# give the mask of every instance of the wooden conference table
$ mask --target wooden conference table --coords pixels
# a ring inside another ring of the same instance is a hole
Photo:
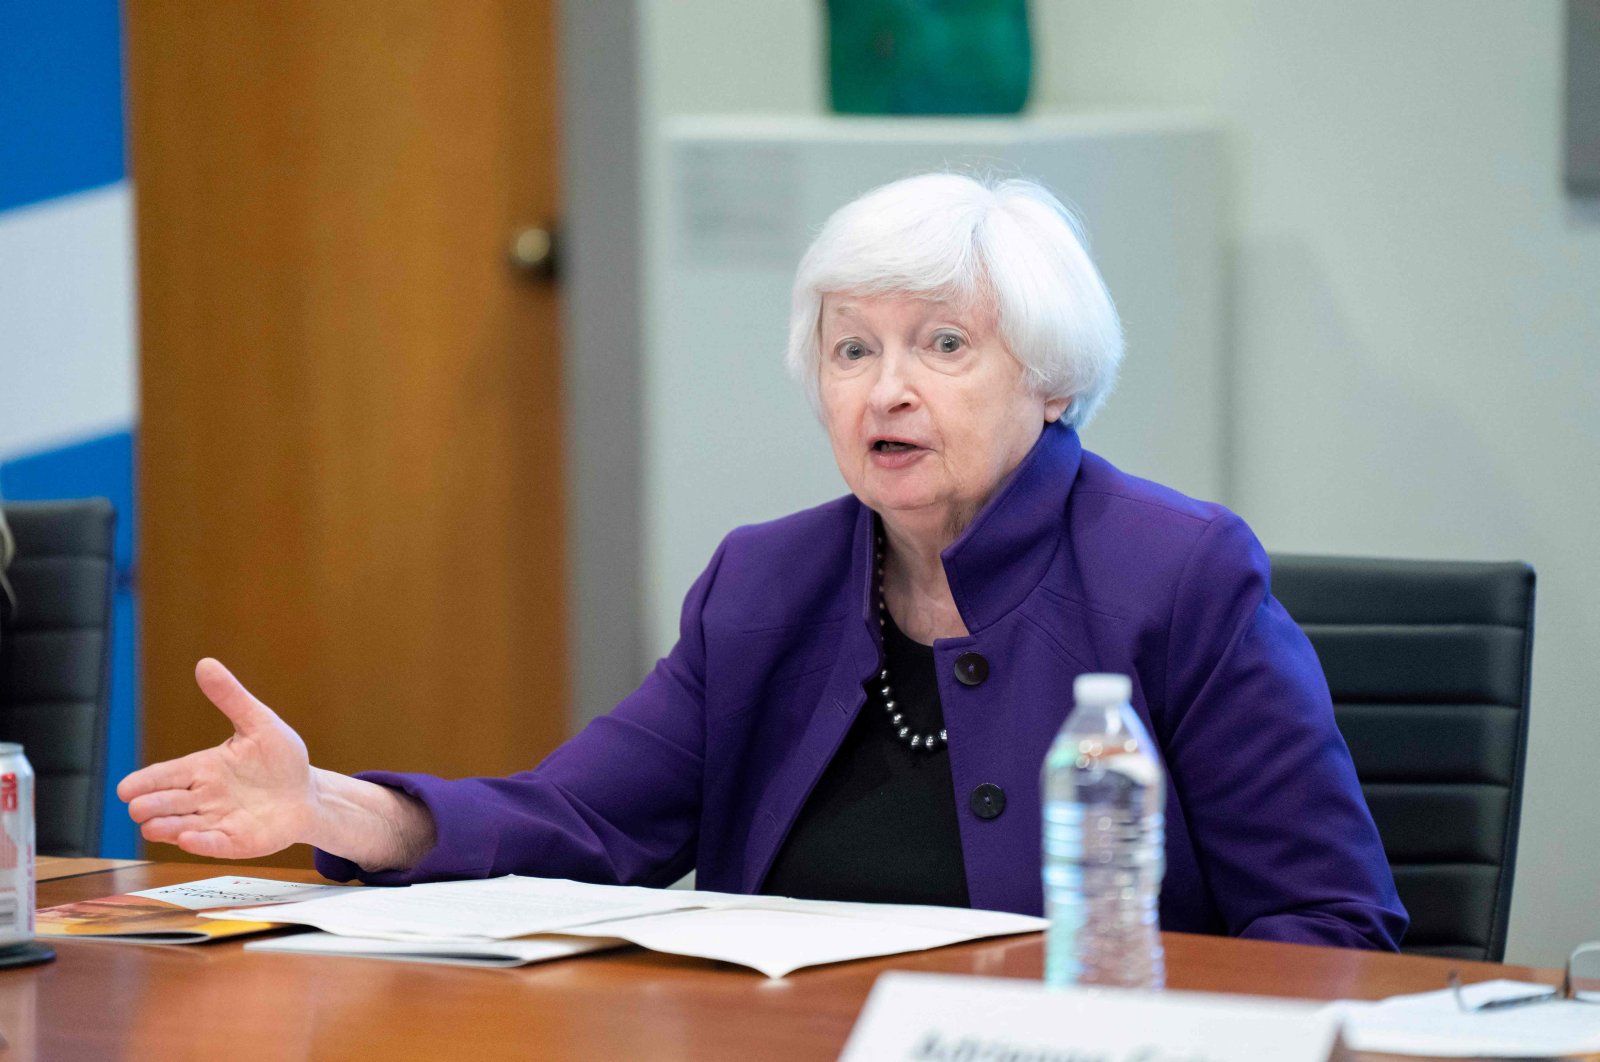
[[[93,1058],[228,1059],[455,1058],[486,1059],[831,1059],[837,1056],[878,973],[893,969],[1038,979],[1042,968],[1042,938],[1036,934],[800,971],[778,982],[733,966],[630,949],[511,970],[453,968],[333,957],[246,953],[238,941],[188,946],[145,946],[55,941],[58,959],[48,965],[0,972],[0,1028],[9,1042],[0,1060]],[[1320,1000],[1380,997],[1443,988],[1451,968],[1470,981],[1506,976],[1557,983],[1558,971],[1167,933],[1168,987]],[[229,873],[303,881],[321,880],[308,870],[160,863],[77,874],[39,883],[39,905],[47,906]]]

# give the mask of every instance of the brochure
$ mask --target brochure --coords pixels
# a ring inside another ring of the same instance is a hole
[[[280,929],[277,923],[251,920],[248,916],[251,907],[297,901],[349,890],[343,886],[306,884],[236,876],[224,876],[121,895],[109,896],[41,909],[36,915],[36,935],[41,938],[73,939],[152,944],[191,944]],[[200,916],[203,910],[242,907],[238,918],[213,919]]]

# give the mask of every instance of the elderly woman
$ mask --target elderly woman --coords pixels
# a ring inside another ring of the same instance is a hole
[[[632,695],[530,771],[507,778],[449,780],[383,771],[348,777],[312,768],[298,736],[215,661],[201,661],[196,678],[237,731],[224,745],[137,771],[118,787],[145,836],[208,857],[247,858],[310,842],[325,876],[387,884],[517,873],[664,886],[694,868],[702,889],[1041,911],[1039,767],[1081,672],[1130,674],[1134,704],[1170,773],[1161,926],[1169,929],[1392,950],[1407,924],[1310,645],[1270,593],[1267,557],[1236,515],[1121,472],[1080,446],[1078,434],[1114,385],[1122,338],[1113,306],[1063,207],[1037,184],[933,174],[886,185],[836,212],[804,257],[795,281],[788,362],[818,408],[850,496],[772,522],[733,530],[685,599],[679,642]]]

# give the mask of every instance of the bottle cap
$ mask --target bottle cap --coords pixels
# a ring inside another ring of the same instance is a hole
[[[1080,674],[1074,681],[1073,691],[1075,702],[1080,705],[1088,703],[1099,704],[1119,704],[1130,701],[1132,689],[1131,679],[1127,675],[1100,673]]]

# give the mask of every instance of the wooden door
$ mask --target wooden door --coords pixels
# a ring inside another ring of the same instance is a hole
[[[193,687],[193,663],[214,654],[304,735],[316,765],[344,771],[383,766],[452,775],[505,773],[533,765],[564,736],[566,709],[560,341],[556,290],[508,266],[507,243],[519,226],[548,223],[559,215],[555,26],[551,0],[236,0],[217,4],[132,0],[126,5],[132,166],[136,184],[142,365],[140,455],[144,753],[148,763],[217,742],[227,725]]]

